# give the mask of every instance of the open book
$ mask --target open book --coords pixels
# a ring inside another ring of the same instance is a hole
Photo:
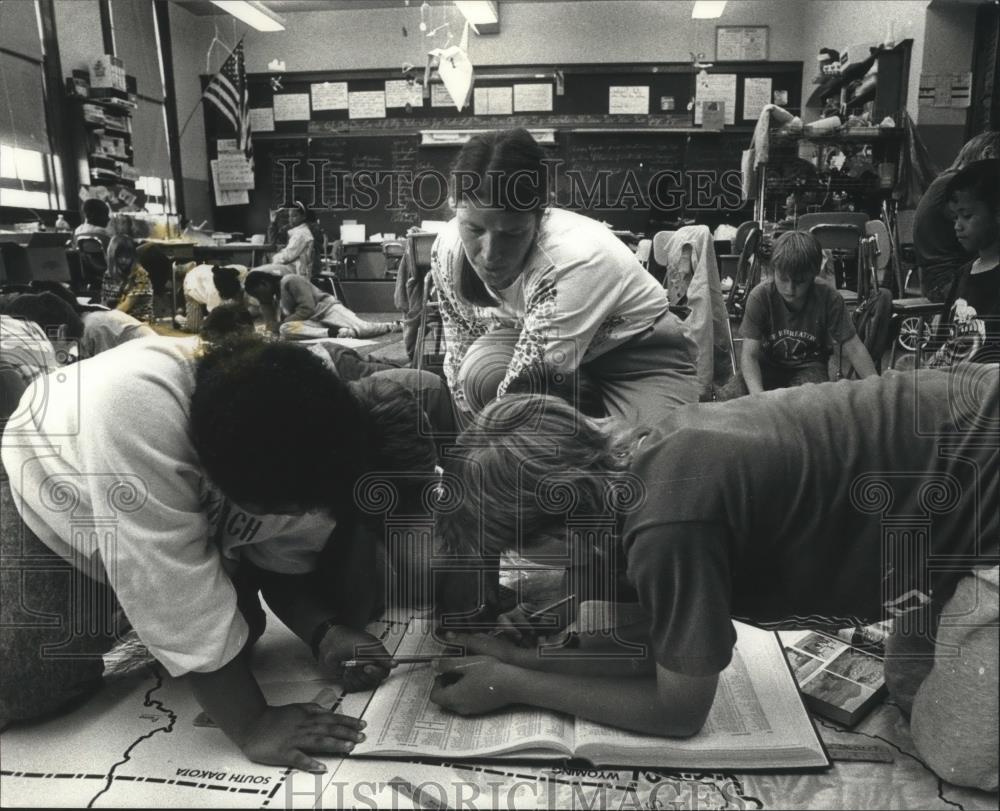
[[[815,769],[829,766],[828,756],[807,713],[776,634],[736,622],[738,640],[732,663],[721,676],[713,707],[701,733],[686,739],[658,737],[633,733],[555,712],[524,706],[510,707],[478,717],[464,717],[446,711],[429,700],[436,673],[430,665],[400,665],[376,691],[364,714],[367,739],[354,747],[353,756],[422,757],[465,759],[517,758],[526,760],[580,758],[596,766],[653,767],[697,770],[776,770]],[[395,656],[435,654],[442,648],[431,636],[429,622],[414,619]]]

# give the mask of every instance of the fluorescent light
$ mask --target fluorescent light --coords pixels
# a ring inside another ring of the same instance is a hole
[[[285,31],[284,19],[266,7],[261,3],[254,0],[212,0],[213,4],[257,30],[263,32]]]
[[[712,19],[721,17],[724,11],[726,4],[726,0],[696,0],[691,15],[693,19]]]
[[[455,4],[467,20],[474,25],[484,25],[495,24],[499,22],[498,12],[495,4],[489,0],[455,0]]]

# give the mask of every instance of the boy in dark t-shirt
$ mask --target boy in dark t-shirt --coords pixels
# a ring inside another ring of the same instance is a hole
[[[774,278],[760,283],[750,292],[742,325],[741,373],[747,392],[754,395],[762,391],[828,381],[827,365],[834,345],[843,345],[844,354],[862,378],[877,374],[871,358],[854,329],[841,296],[829,286],[814,282],[822,261],[822,249],[815,237],[807,233],[792,231],[781,235],[775,243],[771,261]]]
[[[970,344],[976,354],[968,359],[985,360],[988,354],[996,361],[996,349],[1000,342],[1000,158],[973,162],[957,173],[948,184],[947,193],[951,208],[955,215],[955,235],[964,249],[979,255],[961,268],[949,293],[945,306],[950,326],[949,333],[960,338],[970,334],[978,334],[980,340]],[[931,365],[942,365],[937,356]],[[954,355],[950,353],[945,356],[950,360]]]

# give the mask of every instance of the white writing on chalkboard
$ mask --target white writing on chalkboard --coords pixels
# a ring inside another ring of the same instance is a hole
[[[348,93],[349,105],[349,119],[386,118],[386,100],[384,91],[360,91]]]
[[[274,121],[283,121],[306,120],[310,119],[310,99],[309,94],[275,94],[273,98]]]
[[[649,114],[649,86],[610,86],[609,91],[609,114]]]
[[[348,109],[348,87],[347,82],[326,82],[310,84],[310,91],[313,110],[333,110]]]

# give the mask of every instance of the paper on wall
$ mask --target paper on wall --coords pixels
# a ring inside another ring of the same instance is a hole
[[[310,116],[310,94],[275,94],[273,98],[273,113],[275,121],[309,120]]]
[[[474,95],[474,114],[479,115],[510,115],[513,111],[513,88],[509,87],[497,87],[475,88]]]
[[[249,112],[250,128],[252,133],[270,132],[275,130],[274,121],[274,113],[273,108],[250,108]]]
[[[220,187],[219,179],[218,160],[213,158],[210,163],[215,199],[215,204],[218,206],[245,205],[249,204],[249,195],[247,189],[235,190],[228,190]]]
[[[709,101],[725,101],[725,123],[732,126],[735,122],[736,90],[736,74],[715,74],[701,73],[696,78],[695,124],[702,124],[698,102]]]
[[[514,112],[543,112],[552,111],[553,107],[552,83],[533,83],[529,84],[514,84],[513,102]]]
[[[386,103],[384,91],[356,91],[348,94],[349,119],[359,119],[386,118]]]
[[[431,85],[431,107],[446,107],[455,106],[455,103],[444,84],[435,83]]]
[[[610,86],[609,91],[609,114],[649,114],[649,86]]]
[[[390,108],[406,107],[409,103],[410,107],[423,107],[422,84],[405,80],[387,80],[385,84],[385,107]]]
[[[313,110],[332,110],[349,109],[347,82],[325,82],[310,84],[311,101]]]
[[[224,152],[220,151],[216,161],[217,167],[217,179],[219,188],[225,190],[254,189],[254,180],[253,171],[246,157],[242,152],[236,151]]]
[[[770,102],[772,86],[772,78],[747,77],[744,81],[743,120],[757,120],[764,107]]]
[[[233,152],[238,150],[236,139],[217,139],[217,153]]]

